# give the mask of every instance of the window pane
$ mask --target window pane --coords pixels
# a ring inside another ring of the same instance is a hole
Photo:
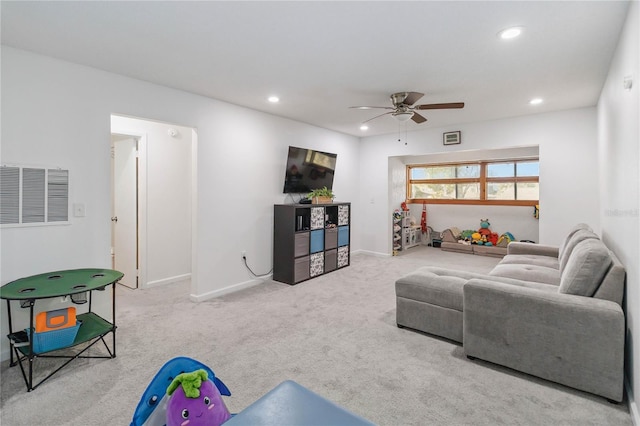
[[[462,165],[457,167],[457,178],[480,178],[480,164],[470,164],[468,165]]]
[[[410,184],[411,198],[445,199],[455,199],[455,184]]]
[[[426,169],[427,168],[421,167],[418,167],[414,168],[410,168],[410,174],[409,178],[412,179],[426,179],[427,174]]]
[[[494,200],[515,200],[515,187],[514,183],[510,182],[508,183],[487,183],[487,199]]]
[[[455,174],[456,168],[455,166],[440,166],[438,167],[430,167],[426,168],[426,179],[442,179],[455,178]]]
[[[520,162],[516,163],[516,176],[522,177],[527,176],[539,176],[539,161],[532,161],[530,162]]]
[[[535,182],[525,182],[523,183],[517,183],[517,200],[539,200],[539,183]]]
[[[487,177],[514,177],[514,163],[494,163],[487,165]]]
[[[469,184],[457,184],[457,199],[473,199],[477,200],[480,199],[480,183],[471,183]]]

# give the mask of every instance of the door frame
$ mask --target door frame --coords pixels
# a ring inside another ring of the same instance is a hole
[[[146,288],[147,280],[147,220],[146,222],[147,200],[147,134],[130,130],[122,129],[115,131],[111,128],[111,135],[115,134],[119,135],[130,136],[138,140],[138,154],[137,168],[138,172],[137,179],[137,230],[138,234],[137,243],[137,251],[138,257],[137,261],[138,269],[138,273],[137,288]],[[115,194],[113,170],[109,181],[113,194]],[[112,240],[111,254],[113,259],[114,254],[113,239]],[[113,195],[110,203],[111,211],[113,211]],[[111,223],[112,239],[113,237],[113,223]]]

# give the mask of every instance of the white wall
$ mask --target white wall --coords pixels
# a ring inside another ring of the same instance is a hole
[[[144,224],[144,231],[140,236],[140,246],[144,249],[141,255],[141,265],[144,269],[142,286],[169,283],[190,278],[192,263],[191,242],[192,226],[191,219],[192,213],[191,184],[192,164],[192,128],[113,115],[111,119],[111,133],[143,135],[139,162],[140,200],[141,213]],[[169,134],[170,128],[176,131],[175,137]]]
[[[358,215],[359,142],[356,138],[222,102],[3,46],[2,51],[1,111],[2,161],[33,164],[55,164],[70,170],[70,201],[86,204],[86,218],[71,218],[70,226],[1,229],[1,285],[21,277],[54,270],[87,267],[110,267],[110,163],[109,159],[110,117],[113,113],[194,127],[198,134],[197,171],[197,190],[196,257],[192,275],[194,299],[200,299],[256,282],[240,262],[240,250],[246,250],[250,265],[256,272],[268,272],[272,265],[273,203],[291,202],[282,194],[288,145],[302,146],[338,154],[334,187],[338,200],[352,201],[354,216]],[[352,249],[358,250],[360,224],[353,220]],[[0,336],[7,333],[6,315],[2,313]],[[7,349],[3,346],[3,358],[7,357]]]
[[[626,375],[628,391],[631,397],[630,408],[636,425],[640,424],[640,359],[640,251],[639,247],[640,235],[640,151],[638,146],[640,138],[639,122],[640,112],[640,3],[632,2],[598,105],[598,147],[601,182],[599,193],[601,200],[602,239],[616,254],[625,266],[627,273],[625,308],[627,323],[626,356]],[[627,91],[623,87],[623,81],[626,76],[633,76],[633,88]]]
[[[536,238],[531,209],[513,208],[512,223],[507,218],[503,210],[487,209],[485,214],[478,215],[479,210],[444,206],[433,213],[432,220],[443,224],[442,213],[455,216],[460,225],[451,224],[446,226],[461,226],[465,223],[477,224],[469,228],[479,227],[479,219],[489,217],[495,230],[517,233],[513,228],[519,217],[527,223],[520,235],[514,235],[520,239],[531,239],[546,244],[559,245],[567,231],[577,222],[587,222],[598,232],[600,228],[598,200],[594,190],[598,185],[596,146],[596,108],[583,108],[579,109],[478,123],[462,124],[453,128],[427,128],[407,134],[406,145],[394,135],[365,137],[362,141],[360,171],[360,201],[362,206],[371,207],[372,201],[376,208],[367,210],[371,213],[357,218],[362,223],[361,244],[366,251],[389,255],[391,248],[391,213],[398,207],[397,196],[392,196],[398,183],[390,183],[389,177],[396,174],[390,168],[403,167],[401,161],[389,162],[389,157],[400,156],[406,162],[407,156],[421,156],[437,153],[501,148],[538,146],[540,159],[540,207],[539,234]],[[463,142],[459,145],[442,146],[442,132],[461,130]]]

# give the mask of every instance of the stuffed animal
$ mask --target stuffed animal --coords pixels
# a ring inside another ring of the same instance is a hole
[[[481,234],[481,235],[488,236],[491,234],[491,230],[489,228],[490,224],[488,219],[481,219],[480,222],[481,226],[479,230],[477,232]]]
[[[208,374],[203,368],[189,373],[184,373],[177,375],[167,389],[169,399],[166,412],[167,426],[218,426],[227,421],[231,415],[223,401],[220,393],[212,381],[208,379]]]
[[[500,236],[496,244],[498,246],[503,247],[507,247],[510,241],[515,241],[515,237],[509,232],[506,232]]]
[[[460,238],[466,241],[470,241],[469,242],[472,240],[472,236],[475,231],[473,230],[463,230],[460,234]]]
[[[471,235],[471,243],[473,244],[477,244],[481,245],[482,243],[481,239],[482,237],[481,233],[475,232]]]
[[[493,246],[497,244],[498,240],[498,234],[493,232],[489,229],[490,224],[488,219],[480,219],[481,228],[477,231],[480,235],[480,241],[478,244],[489,246]]]

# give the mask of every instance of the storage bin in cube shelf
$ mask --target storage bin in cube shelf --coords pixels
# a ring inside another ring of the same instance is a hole
[[[67,347],[73,344],[79,329],[81,325],[81,321],[77,321],[77,325],[57,330],[42,332],[33,332],[33,349],[34,353],[43,353]],[[30,335],[30,329],[26,329],[27,334]]]

